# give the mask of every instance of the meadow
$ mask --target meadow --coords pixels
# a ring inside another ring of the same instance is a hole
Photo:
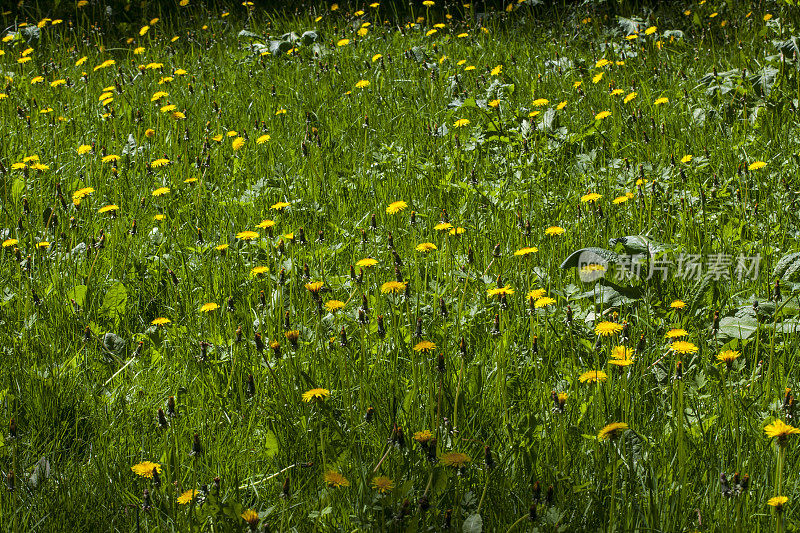
[[[800,524],[797,408],[800,291],[798,111],[800,104],[800,19],[793,2],[509,2],[497,9],[447,0],[260,6],[250,3],[72,1],[3,10],[1,42],[0,242],[0,531],[542,531],[792,531]]]

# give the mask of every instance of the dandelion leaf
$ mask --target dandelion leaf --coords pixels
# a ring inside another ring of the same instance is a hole
[[[582,257],[585,258],[593,255],[608,263],[618,263],[620,260],[619,255],[613,251],[602,248],[594,247],[587,247],[574,252],[561,263],[560,268],[565,269],[578,267]]]

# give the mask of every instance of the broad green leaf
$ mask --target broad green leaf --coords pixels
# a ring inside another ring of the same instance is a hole
[[[752,316],[743,316],[741,317],[725,317],[720,320],[718,334],[723,337],[738,339],[749,339],[758,328],[758,322],[756,318]]]
[[[773,274],[772,275],[785,281],[797,281],[800,276],[797,275],[800,270],[800,252],[794,252],[785,255],[779,260],[774,269]]]
[[[591,247],[587,247],[576,251],[564,260],[560,266],[562,269],[579,267],[581,261],[585,264],[591,260],[603,261],[607,263],[618,263],[620,259],[618,255],[614,252],[603,248]]]
[[[79,285],[74,287],[67,292],[67,298],[74,300],[76,304],[82,307],[84,306],[86,295],[87,289],[86,285]]]
[[[124,314],[126,307],[128,294],[125,285],[121,282],[115,282],[106,293],[104,297],[101,309],[103,311],[113,318],[117,318]]]
[[[464,521],[462,529],[463,533],[482,533],[482,529],[483,523],[480,514],[475,513],[468,516],[466,520]]]

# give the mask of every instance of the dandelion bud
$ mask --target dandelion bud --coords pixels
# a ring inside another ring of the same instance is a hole
[[[410,216],[410,225],[415,225],[416,221],[416,213],[415,211],[411,211]]]
[[[203,454],[203,448],[200,442],[199,434],[195,433],[194,435],[192,447],[190,454],[192,456],[199,456]]]
[[[368,242],[368,238],[365,230],[363,229],[361,229],[361,231],[362,243],[366,244]]]
[[[374,420],[375,409],[371,406],[366,409],[365,416],[364,415],[365,422],[370,423]]]
[[[227,308],[229,312],[235,312],[235,309],[234,300],[232,296],[230,296],[227,301]]]
[[[6,486],[8,491],[10,492],[14,492],[16,487],[16,480],[15,475],[13,470],[10,470],[7,475],[6,480]]]
[[[201,361],[205,361],[207,357],[207,352],[209,345],[210,344],[204,341],[200,341],[200,356],[199,360]]]
[[[395,280],[398,282],[403,282],[403,276],[401,271],[397,265],[395,265]]]
[[[16,422],[14,418],[13,417],[10,421],[9,426],[9,440],[13,440],[16,439],[17,435],[17,426]]]
[[[392,249],[392,254],[395,266],[400,267],[404,266],[400,257],[397,253],[396,250]]]
[[[305,233],[303,227],[299,227],[295,233],[295,239],[299,244],[303,244],[307,243]]]
[[[163,429],[167,428],[169,424],[162,408],[159,408],[157,412],[157,418],[159,427]]]
[[[422,319],[417,317],[415,330],[414,337],[419,338],[423,337],[422,336]]]
[[[390,250],[394,249],[394,245],[393,236],[391,232],[388,233],[387,241],[388,247]]]
[[[547,490],[545,498],[547,505],[551,505],[553,503],[554,499],[554,489],[553,485],[550,485]]]
[[[199,243],[203,243],[204,241],[202,232],[201,228],[198,228],[196,229],[197,233],[197,242]]]
[[[678,361],[676,364],[676,379],[680,380],[683,376],[683,368],[682,361]]]
[[[484,462],[486,466],[490,469],[494,468],[495,464],[491,450],[491,449],[488,445],[484,447]]]
[[[148,512],[146,511],[150,511],[152,507],[151,502],[150,494],[148,489],[144,489],[143,493],[142,502],[142,510]]]
[[[535,501],[530,505],[529,510],[529,512],[528,516],[529,520],[534,521],[537,519],[537,505]]]
[[[740,484],[742,491],[747,491],[749,488],[750,481],[750,477],[748,474],[744,474],[742,477],[741,483]]]
[[[283,240],[281,240],[278,242],[277,249],[279,254],[282,255],[285,253],[285,244]]]
[[[285,285],[286,279],[286,272],[284,268],[282,268],[279,274],[279,278],[278,282],[281,286]]]
[[[348,343],[348,341],[345,328],[346,327],[342,326],[340,332],[340,345],[343,347],[347,347]]]
[[[366,313],[365,313],[363,308],[359,308],[358,311],[358,322],[363,325],[367,323],[368,319]]]
[[[443,374],[445,371],[445,362],[444,355],[443,353],[439,353],[437,361],[437,370],[438,372]]]
[[[405,440],[404,433],[402,429],[399,425],[395,424],[392,431],[391,440],[390,438],[392,444],[401,449],[405,447]]]
[[[256,332],[254,337],[256,349],[259,353],[263,351],[265,347],[265,344],[263,340],[262,335],[258,332]],[[241,326],[238,331],[239,334],[241,334]]]
[[[418,501],[418,507],[421,513],[426,513],[430,508],[430,503],[429,499],[426,495],[422,495]]]
[[[447,319],[449,314],[446,304],[443,298],[439,298],[439,307],[441,316],[445,319]]]
[[[153,487],[157,489],[161,486],[161,478],[157,468],[155,466],[152,471],[152,481]]]
[[[367,297],[366,294],[362,294],[362,304],[361,309],[365,312],[363,313],[369,314],[370,310]]]
[[[379,337],[379,338],[383,339],[385,337],[386,333],[384,325],[384,320],[382,315],[377,316],[377,333]]]
[[[782,300],[782,297],[780,288],[780,284],[778,280],[777,279],[774,285],[773,293],[772,297],[773,301],[778,302]]]
[[[537,336],[533,336],[532,341],[531,350],[533,354],[538,354],[538,338]]]
[[[281,357],[280,344],[276,341],[271,341],[270,346],[273,351],[274,355],[276,359],[280,359]]]
[[[636,351],[640,354],[645,350],[646,346],[646,342],[644,334],[641,334],[639,340],[637,344]]]
[[[356,278],[356,283],[360,284],[363,283],[363,278],[364,274],[363,269],[359,269],[359,273],[357,277]]]
[[[496,244],[493,250],[493,256],[496,257],[500,257],[501,253],[500,246],[501,248],[501,246],[500,243]]]
[[[293,349],[297,349],[298,345],[298,341],[300,334],[299,330],[291,330],[285,332],[285,336],[290,343]]]
[[[470,264],[474,263],[474,253],[472,248],[471,245],[468,247],[467,258],[467,263]]]
[[[449,530],[451,529],[452,519],[452,509],[446,509],[443,521],[443,526],[442,526],[444,530]]]
[[[494,335],[499,335],[500,333],[500,321],[499,314],[495,314],[493,328],[491,332]]]
[[[89,326],[87,326],[84,331],[84,342],[87,343],[91,340],[92,336],[92,332]]]
[[[173,270],[169,269],[168,272],[174,285],[177,286],[179,283],[179,281],[176,275]]]
[[[291,494],[290,482],[290,478],[287,476],[282,485],[282,490],[281,497],[288,500],[290,498]]]
[[[566,319],[568,324],[572,324],[573,320],[573,312],[571,308],[571,306],[567,306],[566,315]]]
[[[539,481],[536,481],[533,486],[533,498],[535,502],[539,502],[541,495],[541,489]]]
[[[289,330],[291,329],[290,324],[290,313],[288,310],[285,312],[284,321],[284,329]]]
[[[370,224],[370,229],[375,230],[377,227],[376,215],[374,213],[371,215]]]
[[[307,263],[304,263],[303,272],[303,277],[306,279],[310,279],[310,269]]]

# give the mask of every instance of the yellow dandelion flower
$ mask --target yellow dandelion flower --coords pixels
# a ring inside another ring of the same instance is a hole
[[[245,142],[244,138],[240,137],[236,137],[232,142],[232,148],[234,151],[238,151],[240,149],[244,146]]]
[[[382,284],[381,287],[381,292],[384,294],[394,293],[398,294],[404,292],[408,283],[406,282],[390,281]]]
[[[537,309],[552,305],[556,303],[555,299],[551,297],[542,297],[534,301],[534,307]]]
[[[169,194],[169,193],[171,189],[168,187],[162,187],[158,188],[152,192],[152,196],[156,197],[160,197]]]
[[[272,138],[269,134],[265,134],[260,136],[256,139],[256,143],[259,144],[263,144],[267,142]]]
[[[437,250],[437,248],[435,244],[429,242],[425,242],[425,243],[418,244],[415,248],[418,252],[426,253],[432,251]]]
[[[305,288],[309,291],[313,293],[317,293],[321,290],[324,285],[324,281],[315,281],[317,282],[313,282],[307,283],[305,284]]]
[[[768,499],[767,505],[774,507],[777,512],[782,512],[784,506],[788,501],[788,497],[784,496],[776,496]]]
[[[204,304],[200,309],[200,312],[205,313],[210,313],[218,309],[219,305],[213,302],[212,302]]]
[[[466,126],[470,124],[470,121],[467,119],[460,119],[455,121],[454,126],[454,127],[459,128],[465,127]]]
[[[780,446],[784,445],[790,435],[796,434],[800,433],[800,429],[787,424],[780,420],[777,419],[770,424],[764,427],[765,434],[769,438],[776,438]]]
[[[269,271],[269,267],[265,266],[259,266],[251,269],[250,273],[251,277],[257,277],[262,275],[268,272]]]
[[[599,113],[594,117],[596,121],[602,120],[612,115],[610,111],[603,111]]]
[[[345,306],[345,303],[339,300],[328,300],[324,305],[327,310],[332,313],[337,311],[341,309]]]
[[[538,252],[538,248],[534,247],[524,247],[514,252],[515,257],[516,256],[526,256],[533,253]]]
[[[664,337],[668,339],[677,338],[688,336],[688,332],[684,329],[680,328],[673,328],[666,333]]]
[[[272,209],[280,211],[285,209],[285,208],[290,206],[290,202],[277,202],[271,206],[271,210]]]
[[[464,468],[467,464],[471,462],[471,457],[466,454],[458,452],[449,452],[444,454],[440,457],[440,461],[443,466],[454,468]]]
[[[413,347],[413,351],[426,353],[434,350],[436,347],[435,343],[428,341],[422,341],[418,343]]]
[[[98,213],[100,214],[117,211],[119,208],[118,206],[114,204],[110,204],[102,207],[98,209]]]
[[[425,444],[429,442],[433,437],[433,433],[429,430],[424,430],[422,431],[414,432],[413,439],[417,442],[421,444]]]
[[[540,288],[541,289],[534,289],[529,291],[526,295],[527,300],[532,299],[537,300],[544,297],[546,295],[546,291],[545,290]]]
[[[153,478],[153,468],[160,474],[162,473],[162,469],[160,464],[149,461],[144,461],[132,466],[131,469],[133,472],[142,477],[149,478]]]
[[[197,496],[198,492],[197,490],[187,490],[182,493],[177,499],[177,503],[183,505],[187,504],[193,500]]]
[[[441,222],[437,224],[436,224],[433,229],[437,231],[447,231],[453,228],[452,224],[451,224],[447,222]]]
[[[341,474],[335,471],[330,470],[325,472],[324,477],[325,482],[328,487],[337,488],[345,488],[350,486],[350,482]]]
[[[83,155],[92,151],[92,146],[90,145],[81,145],[77,148],[77,152],[79,155]]]
[[[4,248],[8,248],[18,244],[19,240],[14,238],[10,238],[3,241],[2,246]]]
[[[386,214],[395,214],[399,212],[404,210],[409,205],[405,201],[399,200],[401,201],[396,201],[391,203],[386,209]]]
[[[656,100],[655,99],[654,105],[658,106],[659,105],[667,104],[669,101],[670,100],[666,97],[661,97]]]
[[[350,43],[350,39],[346,38],[344,38],[337,41],[336,46],[339,47],[345,46]]]
[[[765,167],[766,163],[762,161],[756,161],[754,162],[748,166],[748,170],[751,171],[758,170]]]
[[[603,441],[608,440],[613,440],[617,438],[620,433],[630,428],[626,423],[619,422],[615,422],[607,425],[600,430],[597,437],[598,439]]]
[[[608,336],[616,334],[621,332],[623,328],[621,324],[614,322],[607,321],[603,321],[596,325],[595,329],[595,333],[599,336]]]
[[[256,239],[259,237],[259,233],[251,230],[246,230],[236,234],[236,238],[241,240],[248,241]]]
[[[378,260],[377,260],[373,258],[365,258],[356,262],[356,266],[362,267],[363,268],[367,268],[372,267],[378,264]]]
[[[394,488],[394,484],[392,480],[386,476],[377,476],[372,481],[372,487],[380,492],[378,493],[385,494],[391,492]]]
[[[579,381],[582,383],[592,383],[597,382],[601,383],[606,381],[608,376],[605,372],[597,370],[591,370],[593,371],[588,371],[579,376]]]
[[[323,388],[314,388],[303,393],[302,397],[302,401],[306,403],[310,403],[316,401],[323,401],[327,399],[330,395],[330,390]]]
[[[171,319],[163,317],[159,317],[151,321],[151,325],[162,326],[171,323]]]
[[[692,343],[687,341],[676,341],[671,344],[671,350],[677,353],[682,354],[688,354],[695,353],[699,351],[698,347]]]
[[[597,193],[589,193],[585,195],[583,195],[579,200],[583,203],[595,203],[601,199],[602,199],[602,195],[601,195]]]
[[[635,99],[638,94],[637,92],[632,92],[625,96],[626,97],[622,100],[626,104],[630,102]]]
[[[490,289],[487,290],[487,294],[489,297],[503,295],[513,295],[515,291],[510,285],[505,285],[507,286]]]

